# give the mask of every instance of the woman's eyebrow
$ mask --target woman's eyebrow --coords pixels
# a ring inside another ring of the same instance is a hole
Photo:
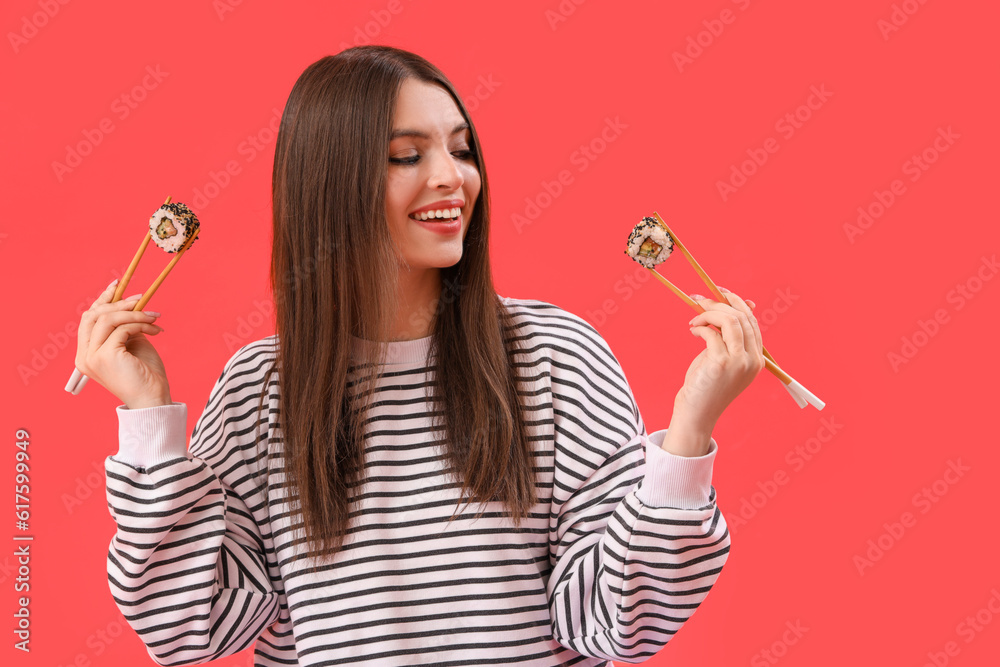
[[[394,129],[390,136],[390,141],[400,137],[417,137],[425,140],[431,138],[425,133],[415,129]],[[466,122],[462,122],[452,130],[451,135],[456,134],[464,130],[469,129],[469,124]]]

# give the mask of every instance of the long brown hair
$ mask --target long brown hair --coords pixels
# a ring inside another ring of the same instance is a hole
[[[352,335],[368,341],[389,341],[395,319],[400,251],[390,238],[385,205],[389,142],[399,88],[408,77],[439,85],[449,92],[468,124],[482,185],[458,264],[441,269],[442,295],[434,307],[429,363],[436,377],[431,397],[436,426],[445,432],[445,449],[452,473],[471,502],[501,501],[517,526],[537,500],[531,448],[518,396],[519,379],[513,359],[520,348],[514,321],[494,290],[488,251],[490,216],[488,180],[478,135],[459,94],[440,70],[416,54],[384,45],[354,47],[312,63],[295,82],[282,115],[273,168],[273,244],[270,283],[274,298],[278,347],[275,364],[266,372],[262,404],[273,372],[278,371],[280,425],[283,437],[282,459],[293,526],[303,533],[309,555],[326,557],[341,549],[363,480],[365,416],[387,355],[386,346],[375,346],[359,366],[351,361]],[[355,382],[357,368],[369,370]]]

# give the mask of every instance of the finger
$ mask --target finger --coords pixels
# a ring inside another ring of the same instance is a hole
[[[746,303],[750,306],[751,309],[755,309],[757,304],[753,301],[749,299],[745,299]],[[731,293],[730,290],[720,286],[719,290],[724,293]]]
[[[111,282],[92,304],[90,308],[81,315],[81,321],[78,330],[78,343],[76,364],[78,368],[83,364],[85,355],[89,349],[89,341],[96,318],[102,308],[110,303],[114,296],[119,280],[117,278]]]
[[[132,311],[127,308],[119,311],[103,313],[96,320],[90,340],[88,348],[90,355],[95,355],[109,338],[117,327],[133,323],[145,323],[150,324],[157,318],[142,311]]]
[[[697,303],[699,303],[702,301],[710,301],[715,302],[715,301],[699,294],[689,294],[688,296]]]
[[[96,321],[103,313],[129,310],[133,308],[141,295],[135,295],[126,299],[112,303],[97,303],[82,315],[78,333],[77,363],[78,367],[82,361],[81,357],[84,357],[91,348],[90,341]]]
[[[751,313],[748,317],[753,330],[756,342],[755,351],[761,358],[761,362],[763,365],[763,351],[762,334],[759,327],[759,324],[755,316]]]
[[[759,335],[759,329],[754,328],[755,318],[750,307],[742,298],[728,290],[724,290],[724,294],[727,298],[732,306],[743,313],[745,317],[740,318],[744,333],[744,345],[746,350],[755,356],[759,355],[761,346]]]
[[[761,364],[763,364],[763,352],[762,333],[759,327],[758,321],[755,315],[751,312],[748,316],[748,318],[752,327],[757,344],[755,348],[756,352],[761,358]],[[753,308],[752,302],[747,301],[748,305]]]
[[[112,303],[99,304],[91,309],[92,313],[95,317],[107,312],[111,312],[115,311],[133,309],[135,305],[140,299],[142,295],[137,294]]]
[[[117,350],[121,348],[125,348],[130,338],[136,336],[143,334],[156,335],[163,330],[156,325],[143,322],[131,322],[116,327],[110,334],[105,342],[97,352],[96,358],[105,358],[110,359],[115,355]]]
[[[745,355],[744,336],[744,330],[740,318],[741,314],[732,307],[705,300],[700,303],[707,309],[690,321],[691,326],[714,325],[720,328],[730,356],[741,356]],[[724,311],[711,306],[725,307]]]
[[[745,299],[745,302],[750,306],[751,310],[756,308],[756,303],[749,299]],[[720,291],[731,294],[730,290],[719,286]]]
[[[160,333],[163,329],[157,325],[143,322],[134,322],[117,326],[102,346],[101,354],[105,348],[110,353],[120,347],[125,347],[130,337],[142,334],[147,334],[154,335]]]
[[[744,326],[745,335],[745,348],[752,356],[755,361],[763,369],[764,363],[762,337],[758,322],[752,311],[752,302],[748,300],[745,301],[740,297],[726,288],[719,287],[730,302],[731,305],[741,311],[746,315],[746,321],[749,326],[749,330]]]
[[[728,304],[722,304],[718,302],[706,300],[706,304],[702,304],[705,309],[727,310],[727,305],[738,313],[739,322],[743,332],[743,340],[744,350],[755,356],[758,354],[757,349],[759,346],[759,342],[755,340],[755,335],[753,327],[749,319],[753,317],[752,311],[748,305],[737,295],[724,288],[720,287],[729,302]]]
[[[92,308],[102,303],[110,303],[117,288],[118,281],[120,280],[116,279],[111,282],[92,304]]]
[[[718,360],[725,359],[728,355],[728,349],[722,335],[714,329],[708,326],[692,326],[689,331],[694,335],[702,338],[706,343],[706,348],[708,351],[709,357]]]

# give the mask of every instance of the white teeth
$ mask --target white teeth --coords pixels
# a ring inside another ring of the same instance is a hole
[[[460,207],[456,207],[449,209],[444,209],[418,213],[411,216],[421,220],[444,218],[457,218],[460,214],[461,210]]]

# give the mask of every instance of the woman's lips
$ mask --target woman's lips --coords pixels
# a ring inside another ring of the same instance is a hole
[[[458,217],[448,222],[432,220],[415,220],[411,218],[416,223],[429,230],[440,234],[449,235],[457,233],[461,231],[463,219],[461,212]]]

